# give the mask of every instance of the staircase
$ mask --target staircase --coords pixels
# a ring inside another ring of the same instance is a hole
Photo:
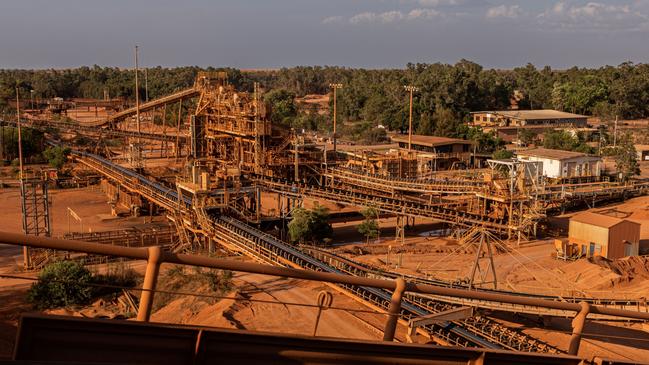
[[[174,209],[173,221],[175,226],[178,233],[178,241],[172,245],[170,251],[174,253],[181,253],[191,249],[192,244],[192,240],[184,225],[182,213]]]

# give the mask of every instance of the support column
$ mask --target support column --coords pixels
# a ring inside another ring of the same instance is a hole
[[[140,300],[137,317],[138,322],[139,321],[149,322],[154,296],[154,292],[156,288],[160,265],[161,265],[162,252],[161,247],[157,246],[148,247],[148,257],[146,271],[142,289],[143,289]]]
[[[215,246],[214,241],[211,237],[207,236],[206,238],[208,243],[208,252],[209,254],[213,254],[215,251]]]
[[[391,302],[388,309],[388,314],[389,316],[386,322],[384,332],[383,341],[393,341],[398,321],[401,308],[401,304],[402,298],[406,288],[406,283],[403,278],[399,278],[395,280],[396,284],[396,288],[392,295]]]
[[[399,243],[403,245],[405,242],[405,227],[407,223],[407,216],[397,215],[396,220],[396,229],[395,242]]]
[[[584,301],[580,302],[581,309],[574,318],[572,322],[572,334],[569,345],[568,354],[573,355],[578,355],[581,339],[586,319],[590,311],[590,304]]]

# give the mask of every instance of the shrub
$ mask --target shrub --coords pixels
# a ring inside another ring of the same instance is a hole
[[[50,166],[59,169],[61,169],[65,163],[68,155],[70,154],[70,148],[58,146],[50,147],[43,151],[43,156],[48,162]]]
[[[115,293],[120,293],[122,290],[116,287],[122,288],[127,286],[127,288],[136,286],[138,281],[138,274],[131,268],[123,262],[118,262],[118,263],[108,265],[106,274],[95,274],[92,278],[92,283],[97,285],[93,287],[92,296],[97,297]]]
[[[495,151],[492,155],[492,158],[497,160],[500,159],[508,159],[513,157],[513,152],[508,150],[503,149]]]
[[[332,236],[333,232],[331,225],[328,221],[329,216],[328,211],[325,207],[318,206],[313,209],[309,210],[302,208],[297,208],[293,210],[291,222],[288,223],[289,235],[291,242],[309,242],[313,243],[322,242],[323,240]]]
[[[33,284],[28,293],[28,300],[39,309],[45,309],[64,306],[84,304],[88,303],[91,299],[93,294],[93,289],[90,285],[92,282],[92,273],[79,263],[68,261],[61,261],[46,266],[39,275],[38,282]]]

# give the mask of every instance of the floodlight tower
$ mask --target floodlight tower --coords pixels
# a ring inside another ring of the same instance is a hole
[[[412,120],[413,98],[413,93],[420,90],[419,89],[419,88],[411,85],[407,85],[403,87],[405,88],[404,89],[409,92],[409,124],[408,135],[409,133],[408,140],[408,150],[409,154],[411,152],[412,132]]]
[[[344,84],[340,83],[332,83],[328,85],[333,91],[334,104],[333,119],[333,144],[334,156],[336,155],[337,147],[336,123],[337,113],[337,94],[336,90],[342,88]]]

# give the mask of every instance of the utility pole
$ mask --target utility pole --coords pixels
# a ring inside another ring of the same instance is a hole
[[[19,178],[20,182],[22,207],[23,223],[23,230],[25,234],[28,234],[26,222],[25,201],[25,186],[23,166],[22,147],[21,123],[20,118],[19,90],[18,84],[16,86],[16,112],[17,118],[18,140],[18,147],[19,169]],[[24,268],[28,268],[31,266],[30,253],[30,248],[27,246],[23,246],[23,260]]]
[[[145,102],[147,102],[149,101],[148,86],[148,69],[146,66],[144,70],[145,76]]]
[[[24,173],[23,170],[22,144],[21,127],[20,115],[19,94],[19,89],[17,84],[16,87],[16,108],[17,118],[18,140],[18,147],[19,169],[19,178],[22,184],[23,176]]]
[[[5,132],[4,125],[3,123],[0,123],[0,166],[4,166],[5,152],[4,153],[5,147],[4,136]]]
[[[333,117],[333,146],[334,156],[336,156],[337,146],[337,132],[336,128],[337,112],[337,89],[340,89],[344,86],[340,83],[332,83],[328,86],[333,89],[334,106]]]
[[[294,129],[292,131],[294,135],[294,181],[297,183],[299,180],[299,153],[298,148],[299,150],[297,133]]]
[[[136,108],[136,123],[138,135],[141,131],[140,130],[140,120],[139,99],[139,93],[138,72],[138,47],[136,44],[135,49],[135,86]]]
[[[404,89],[409,92],[409,124],[408,135],[409,133],[408,140],[408,150],[409,154],[411,152],[412,134],[412,120],[413,98],[413,93],[420,90],[416,87],[411,85],[407,85],[403,87],[405,88]]]
[[[618,117],[616,114],[614,124],[614,147],[618,146],[617,145],[616,143],[617,141],[617,133],[618,121]]]

